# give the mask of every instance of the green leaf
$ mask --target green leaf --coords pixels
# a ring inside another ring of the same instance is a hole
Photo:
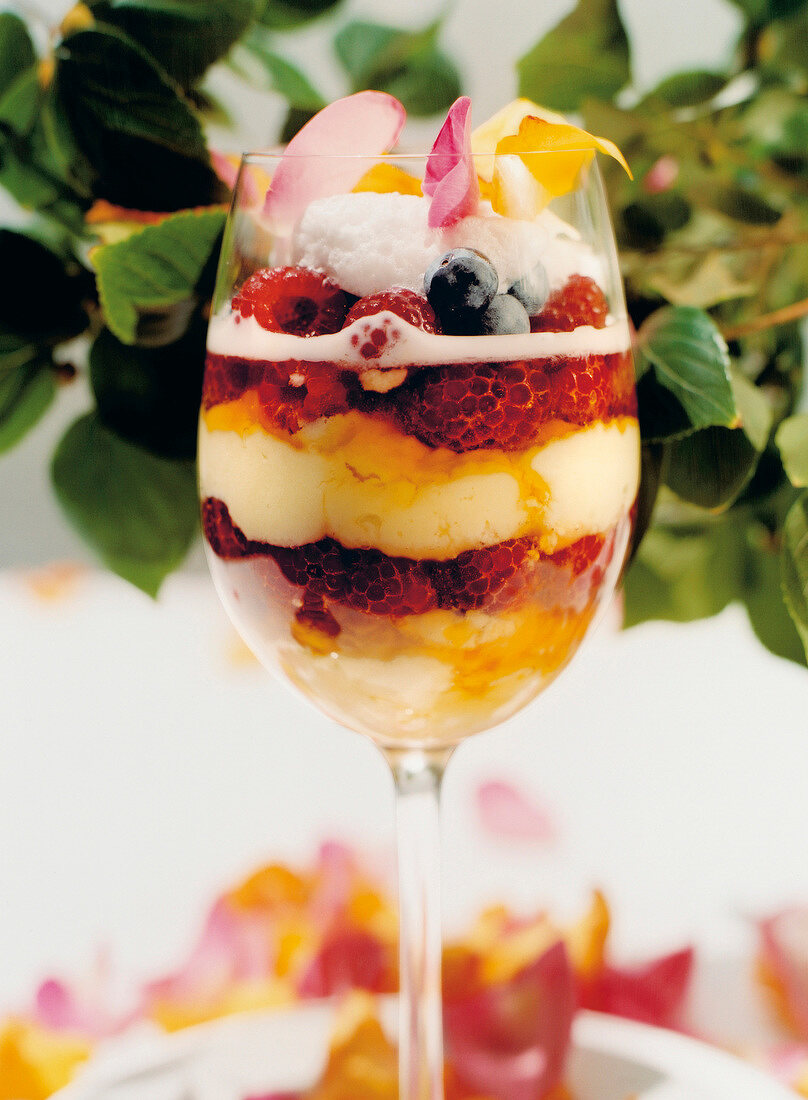
[[[702,527],[679,529],[652,527],[645,537],[624,581],[625,626],[630,627],[651,618],[685,622],[715,615],[737,597],[738,577],[741,571],[744,550],[742,533],[729,515]]]
[[[786,17],[804,7],[804,0],[730,0],[743,11],[752,24],[761,26],[778,19]]]
[[[177,462],[162,458],[120,438],[102,423],[97,413],[89,413],[74,422],[60,442],[53,459],[52,476],[57,497],[71,522],[108,567],[150,595],[155,597],[165,576],[181,563],[195,535],[198,511],[194,468],[191,462]]]
[[[780,454],[784,469],[792,485],[800,488],[808,486],[808,412],[789,417],[780,424],[775,436],[775,442]]]
[[[88,319],[81,302],[90,292],[92,279],[85,270],[70,271],[59,256],[29,235],[0,228],[0,253],[7,271],[14,273],[14,277],[7,280],[0,298],[0,328],[40,344],[57,342],[79,334],[87,325]]]
[[[691,215],[691,205],[682,195],[675,191],[670,191],[655,195],[648,195],[627,205],[621,212],[617,228],[620,242],[622,246],[635,249],[652,250],[657,249],[664,239],[667,233],[676,231],[686,225]]]
[[[747,553],[744,562],[742,596],[753,630],[764,646],[778,656],[805,666],[806,653],[794,622],[786,605],[781,577],[781,554],[778,549],[778,541],[764,524],[751,524],[747,536]]]
[[[92,261],[97,274],[100,299],[108,326],[123,343],[132,344],[138,340],[139,327],[150,314],[164,312],[193,299],[196,288],[222,232],[225,216],[221,210],[199,212],[183,212],[147,228],[123,241],[100,247],[93,252]]]
[[[49,364],[33,363],[14,370],[0,373],[0,453],[9,450],[40,420],[49,407],[55,395],[56,385]]]
[[[274,30],[290,30],[301,26],[328,13],[338,6],[341,0],[264,0],[263,6],[259,12],[259,17],[262,23]]]
[[[375,83],[378,88],[400,100],[409,114],[416,117],[429,117],[447,110],[462,92],[460,77],[454,65],[442,51],[429,50],[411,56],[401,69],[379,74]]]
[[[638,335],[640,355],[651,363],[658,381],[674,395],[684,409],[693,428],[702,428],[715,425],[734,426],[738,420],[729,369],[730,360],[726,344],[711,318],[701,310],[692,307],[678,306],[658,309],[643,324]]]
[[[9,86],[0,93],[0,130],[4,125],[21,137],[27,135],[34,124],[42,96],[42,91],[36,68],[32,67],[18,75]]]
[[[731,377],[732,392],[736,410],[736,428],[712,426],[671,442],[668,448],[665,482],[682,499],[702,507],[714,510],[726,508],[738,497],[753,476],[761,453],[768,443],[774,412],[762,391],[740,375],[733,373]]]
[[[103,422],[120,436],[153,452],[172,458],[194,458],[203,369],[205,360],[206,322],[197,314],[188,331],[179,341],[156,348],[133,347],[122,343],[107,329],[103,329],[92,345],[89,360],[91,384]]]
[[[184,87],[194,84],[211,65],[226,55],[230,48],[244,33],[256,15],[257,0],[107,0],[94,6],[93,13],[97,21],[114,26],[142,46],[174,80]]]
[[[21,75],[35,66],[37,58],[33,44],[25,23],[19,16],[11,12],[0,12],[0,97],[4,96]]]
[[[698,431],[684,438],[672,441],[669,445],[667,465],[665,471],[665,482],[681,499],[707,509],[718,510],[725,508],[737,498],[753,475],[760,454],[743,430],[713,426]]]
[[[708,101],[727,85],[727,77],[721,74],[703,70],[690,70],[670,76],[661,81],[653,90],[644,97],[642,104],[662,103],[670,107],[678,108],[698,105]]]
[[[799,634],[808,655],[808,493],[803,493],[794,503],[787,514],[783,529],[783,545],[781,553],[781,578],[786,605]]]
[[[58,46],[55,90],[78,148],[96,172],[96,194],[122,206],[161,211],[204,205],[220,200],[224,190],[211,169],[200,123],[176,87],[143,49],[116,29],[99,27],[71,34]]]
[[[777,224],[783,213],[754,192],[737,185],[724,187],[724,186],[706,190],[703,193],[713,207],[734,220],[745,224],[766,226]]]
[[[453,63],[436,45],[441,24],[438,20],[417,31],[411,31],[388,25],[358,20],[347,23],[335,37],[334,44],[338,59],[351,79],[354,92],[369,87],[385,91],[401,100],[408,112],[416,116],[427,117],[448,108],[461,92],[460,77]]]
[[[267,48],[263,41],[256,36],[251,36],[244,44],[246,49],[259,60],[270,82],[272,89],[284,97],[292,107],[315,112],[325,106],[325,99],[311,83],[304,73],[278,54]]]
[[[574,10],[559,23],[525,55],[518,61],[519,94],[550,108],[561,111],[577,111],[586,97],[608,100],[631,81],[629,41],[615,0],[579,0]]]

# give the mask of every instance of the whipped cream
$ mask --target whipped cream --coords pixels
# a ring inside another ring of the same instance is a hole
[[[592,277],[602,285],[604,275],[602,262],[572,227],[550,211],[543,211],[536,219],[522,220],[495,214],[488,203],[480,203],[480,213],[465,217],[446,229],[431,229],[428,225],[429,199],[395,193],[360,192],[332,196],[310,202],[297,227],[291,242],[292,263],[323,271],[332,277],[344,290],[361,297],[400,286],[423,294],[424,272],[433,260],[456,247],[474,248],[486,256],[498,272],[501,293],[541,262],[547,271],[551,290],[560,288],[574,272]]]
[[[498,362],[559,357],[572,358],[623,352],[631,346],[627,320],[613,319],[602,330],[583,325],[571,332],[457,336],[435,335],[411,325],[388,310],[371,317],[363,317],[338,332],[308,338],[264,330],[253,317],[244,318],[227,308],[211,319],[207,347],[211,353],[265,361],[334,362],[342,368],[362,372],[372,368],[388,370],[402,367],[467,362]],[[373,358],[364,358],[362,351],[373,329],[384,330],[386,342]]]

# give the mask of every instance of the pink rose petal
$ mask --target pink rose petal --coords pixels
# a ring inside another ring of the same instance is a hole
[[[455,101],[448,113],[447,118],[436,139],[428,158],[423,187],[424,193],[432,198],[427,222],[431,228],[440,228],[452,225],[463,217],[476,212],[480,197],[478,181],[471,150],[471,100],[466,96],[462,96]]]
[[[444,1013],[448,1055],[459,1079],[472,1093],[503,1100],[533,1100],[544,1095],[560,1081],[569,1045],[576,998],[573,972],[565,946],[559,941],[508,982],[485,988],[469,995],[445,1002]]]
[[[335,931],[329,935],[302,978],[297,990],[301,997],[323,997],[344,993],[352,988],[364,989],[374,993],[386,992],[389,984],[390,962],[387,951],[377,938],[362,930],[354,928],[343,928]]]
[[[318,112],[292,139],[278,165],[265,201],[264,212],[278,227],[290,229],[311,201],[331,195],[351,191],[369,166],[366,158],[375,158],[390,150],[396,143],[406,119],[405,109],[399,101],[388,94],[376,91],[364,91],[335,101]]]
[[[808,907],[793,907],[782,911],[763,921],[759,925],[761,961],[771,977],[778,985],[791,1023],[802,1038],[808,1038]]]
[[[542,842],[551,841],[555,835],[555,829],[549,814],[540,806],[531,801],[527,795],[513,784],[503,781],[487,781],[480,785],[476,794],[477,809],[482,827],[494,837],[509,840],[513,839]]]
[[[662,1027],[681,1029],[685,999],[690,985],[695,955],[690,947],[635,967],[621,968],[607,966],[581,989],[581,1003],[584,1007]]]
[[[172,975],[149,984],[145,992],[146,1003],[162,1000],[179,1000],[214,997],[233,983],[264,979],[270,970],[269,941],[266,927],[260,920],[247,914],[236,914],[225,901],[218,901],[211,911],[200,938],[184,966]]]

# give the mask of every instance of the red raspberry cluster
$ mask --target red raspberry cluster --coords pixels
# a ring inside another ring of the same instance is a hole
[[[303,267],[282,267],[260,270],[248,278],[233,299],[232,307],[246,318],[253,316],[262,328],[275,332],[282,332],[301,337],[309,337],[340,331],[351,301],[335,282],[323,274]]]
[[[253,556],[269,557],[277,563],[285,579],[303,591],[303,606],[298,618],[328,632],[334,628],[327,601],[370,614],[393,617],[422,613],[440,608],[463,612],[507,605],[536,587],[552,586],[554,604],[565,605],[567,588],[580,578],[592,594],[603,578],[604,536],[587,536],[553,555],[543,557],[533,536],[507,540],[490,547],[467,551],[448,561],[420,560],[389,556],[375,549],[349,549],[330,538],[296,547],[281,547],[248,540],[234,524],[223,501],[208,499],[203,504],[203,525],[206,538],[216,554],[228,561]],[[533,578],[530,571],[540,563],[541,575]]]
[[[581,358],[474,364],[452,364],[419,372],[412,382],[391,394],[395,413],[404,429],[432,447],[443,446],[459,452],[480,448],[522,449],[534,441],[539,425],[555,418],[578,426],[634,412],[633,370],[627,356],[607,355]]]
[[[575,274],[570,277],[563,287],[551,294],[540,313],[530,318],[531,332],[549,332],[571,331],[580,326],[588,325],[598,329],[605,327],[608,314],[608,304],[602,290],[595,281],[586,276]]]

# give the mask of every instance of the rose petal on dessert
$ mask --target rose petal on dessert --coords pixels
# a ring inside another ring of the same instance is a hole
[[[277,168],[265,200],[264,213],[278,227],[291,228],[312,200],[352,190],[367,169],[365,158],[381,156],[395,145],[406,119],[405,109],[399,101],[385,92],[364,91],[340,99],[323,108],[292,138]]]
[[[428,158],[423,186],[423,193],[431,197],[428,221],[429,228],[441,228],[454,224],[463,217],[476,212],[479,202],[479,187],[471,151],[471,101],[466,95],[457,99],[448,112],[447,118],[436,139]]]
[[[545,1095],[560,1082],[569,1043],[576,998],[574,978],[568,955],[563,943],[557,942],[508,982],[487,987],[456,999],[445,999],[444,1012],[448,1054],[458,1078],[473,1094],[502,1100],[532,1100]]]
[[[517,134],[504,137],[497,143],[493,174],[494,188],[492,202],[495,211],[507,216],[511,214],[508,204],[516,201],[512,195],[517,194],[519,202],[523,201],[521,191],[514,189],[512,163],[506,159],[502,160],[503,174],[498,180],[498,166],[501,158],[519,157],[541,189],[536,194],[545,196],[545,201],[569,192],[577,186],[583,172],[593,160],[597,150],[616,159],[631,177],[631,172],[625,159],[615,144],[608,139],[595,136],[567,123],[555,123],[531,115],[522,119]]]
[[[808,906],[788,908],[760,922],[759,927],[759,976],[771,995],[779,1015],[789,1027],[802,1037],[808,1038]]]
[[[499,780],[490,780],[479,785],[476,794],[477,812],[483,828],[490,834],[499,839],[514,839],[543,842],[550,842],[555,837],[555,828],[549,813],[514,784]]]
[[[580,983],[580,997],[582,1007],[615,1015],[661,1027],[681,1028],[684,1004],[690,985],[695,959],[694,948],[688,947],[663,957],[631,967],[621,968],[607,965],[588,982]]]

